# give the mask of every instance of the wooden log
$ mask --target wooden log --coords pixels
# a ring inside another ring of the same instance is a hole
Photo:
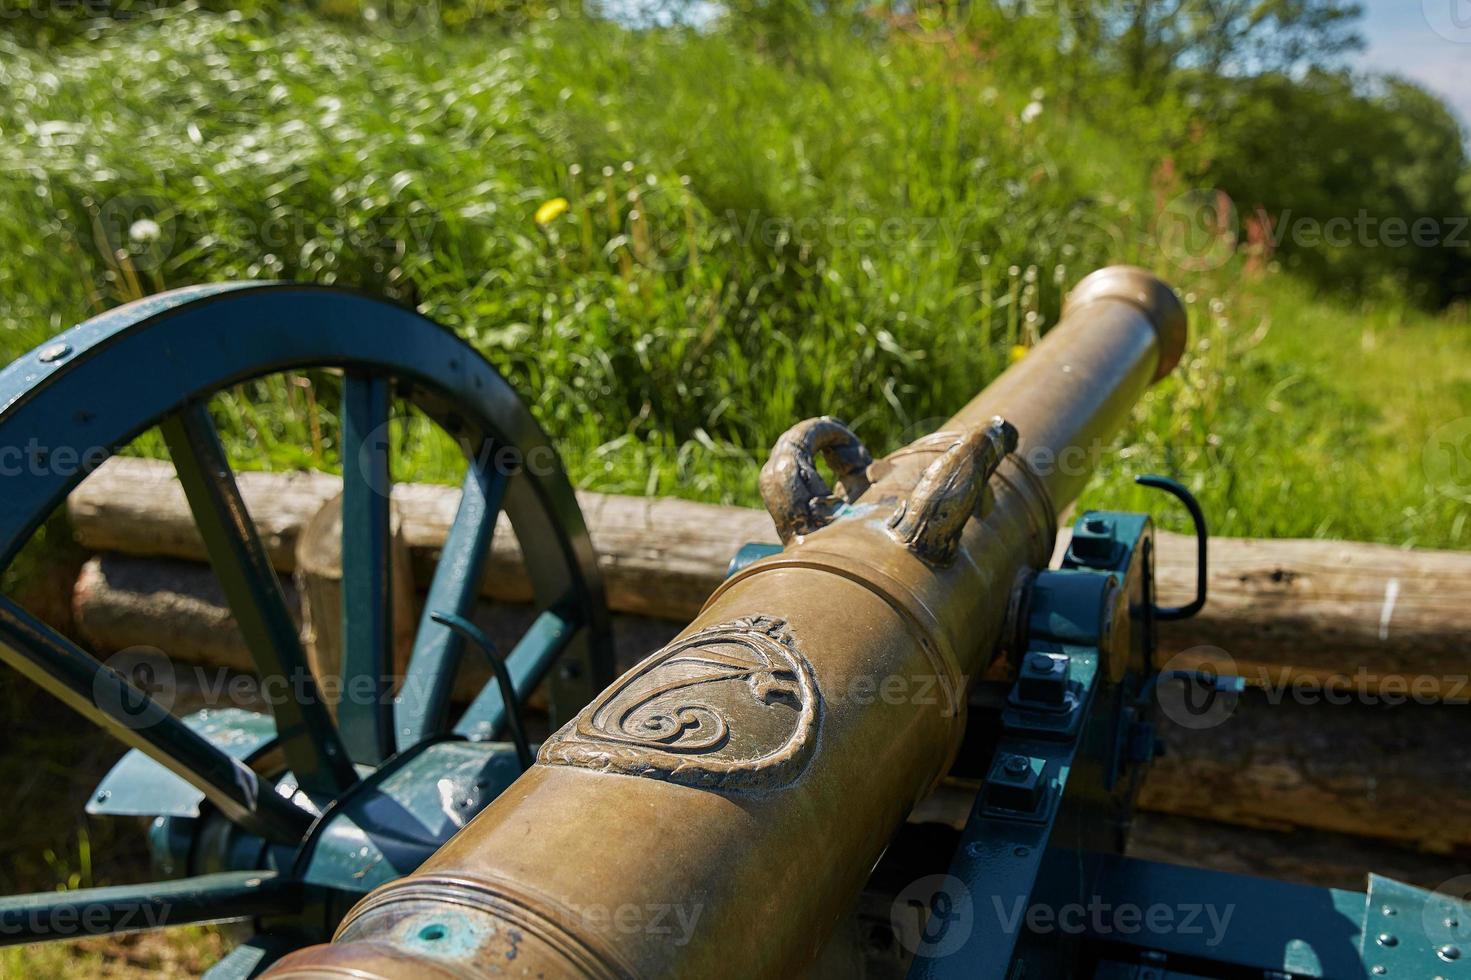
[[[1141,802],[1146,810],[1272,830],[1311,829],[1412,844],[1436,852],[1471,851],[1471,757],[1459,752],[1464,726],[1463,706],[1413,703],[1373,704],[1368,696],[1341,705],[1294,688],[1249,691],[1220,725],[1195,731],[1162,719],[1167,754],[1151,766]],[[250,670],[252,666],[209,567],[195,563],[110,555],[92,559],[84,569],[75,596],[76,618],[84,638],[100,654],[128,647],[157,647],[177,661]],[[614,618],[620,669],[670,640],[679,627],[667,621],[621,615]],[[534,614],[528,606],[484,602],[475,616],[501,649],[508,649]],[[482,664],[469,663],[456,684],[457,699],[469,698],[489,676]],[[287,585],[288,598],[297,607],[296,590]]]
[[[187,561],[106,554],[92,557],[83,566],[71,601],[78,634],[92,652],[105,657],[130,648],[162,651],[175,661],[247,672],[255,669],[212,570],[205,564]],[[623,671],[673,638],[680,626],[667,620],[615,614],[613,621],[617,667]],[[502,652],[510,649],[537,615],[529,605],[482,601],[472,616]],[[454,699],[469,701],[491,677],[488,664],[467,656],[455,681]],[[289,607],[300,623],[302,605],[296,585],[288,578],[282,581]],[[416,627],[421,604],[415,599],[410,625]]]
[[[317,679],[339,676],[343,652],[342,572],[342,498],[340,494],[328,501],[297,535],[294,580],[302,608],[302,636],[310,668]],[[395,506],[392,511],[390,542],[390,574],[393,674],[401,677],[409,661],[417,625],[414,585],[408,548],[403,537],[401,521]]]
[[[211,568],[204,564],[173,559],[139,559],[126,556],[104,555],[87,560],[80,572],[73,596],[73,617],[78,633],[96,654],[105,655],[133,648],[159,649],[173,661],[221,667],[239,671],[250,671],[255,668]],[[293,616],[300,622],[300,603],[294,584],[283,580],[283,592]]]
[[[72,493],[67,503],[68,515],[78,542],[90,551],[207,561],[206,554],[181,487],[170,463],[115,456],[92,474]],[[241,472],[236,476],[243,498],[276,571],[289,574],[295,567],[296,538],[302,528],[341,488],[341,479],[328,474],[307,471],[286,473]]]
[[[1182,653],[1176,666],[1189,667],[1211,655],[1193,648],[1212,647],[1228,651],[1240,673],[1256,686],[1291,684],[1375,692],[1420,686],[1445,699],[1463,701],[1471,697],[1468,675],[1471,669],[1465,637],[1471,634],[1471,553],[1400,549],[1377,544],[1291,539],[1263,540],[1220,538],[1211,540],[1208,602],[1195,619],[1161,624],[1161,643],[1166,653]],[[1178,535],[1161,534],[1156,567],[1161,603],[1180,604],[1191,598],[1195,576],[1193,540]]]
[[[1448,861],[1444,856],[1421,853],[1381,841],[1322,831],[1284,831],[1235,826],[1217,821],[1139,812],[1131,825],[1127,853],[1134,857],[1237,874],[1278,879],[1312,885],[1363,891],[1369,871],[1433,891],[1454,876],[1471,873],[1471,857]]]
[[[598,550],[612,609],[684,622],[691,618],[722,577],[733,554],[747,541],[777,542],[770,519],[760,511],[663,498],[638,498],[579,492],[578,499]],[[67,513],[79,543],[91,551],[202,560],[207,559],[185,499],[168,463],[120,457],[111,459],[71,494]],[[283,574],[295,571],[297,538],[303,525],[340,491],[340,479],[322,473],[246,473],[237,474],[242,495],[277,570]],[[392,490],[418,582],[428,582],[458,504],[458,487],[400,483]],[[523,602],[531,598],[520,551],[505,514],[498,523],[482,591],[487,598]]]
[[[1186,652],[1178,666],[1198,662],[1203,644],[1226,649],[1253,684],[1301,680],[1377,692],[1383,685],[1427,681],[1444,697],[1468,694],[1461,638],[1471,634],[1471,554],[1397,549],[1379,545],[1303,540],[1260,541],[1216,537],[1211,543],[1210,602],[1195,620],[1162,624],[1161,643],[1166,654]],[[582,492],[578,496],[600,557],[613,610],[687,622],[724,575],[730,557],[746,541],[776,542],[771,522],[761,511],[667,499],[633,498]],[[204,560],[204,550],[168,464],[119,457],[109,461],[72,494],[68,512],[80,543],[93,550]],[[242,473],[239,477],[243,495],[279,570],[289,572],[295,568],[295,540],[305,522],[338,491],[340,481],[330,475]],[[427,580],[454,514],[459,490],[450,487],[408,484],[393,489],[418,582]],[[489,598],[521,602],[529,598],[518,547],[503,515],[482,592]],[[1160,534],[1156,570],[1163,602],[1184,602],[1194,587],[1194,540],[1187,536]]]
[[[1197,729],[1178,724],[1163,712],[1159,726],[1167,751],[1147,768],[1130,837],[1130,852],[1158,860],[1358,889],[1369,869],[1434,886],[1455,874],[1471,871],[1471,757],[1459,750],[1465,728],[1464,707],[1444,704],[1383,704],[1364,697],[1345,704],[1279,699],[1269,691],[1248,691],[1216,725]],[[961,830],[969,817],[979,782],[949,777],[920,803],[909,818],[913,822],[936,822]],[[1190,840],[1183,828],[1199,827],[1201,840]]]
[[[1306,828],[1403,843],[1434,853],[1471,855],[1471,754],[1465,753],[1466,707],[1452,704],[1385,703],[1375,694],[1335,704],[1252,690],[1241,696],[1233,711],[1216,725],[1196,730],[1179,725],[1163,714],[1160,730],[1168,751],[1148,769],[1140,800],[1143,809],[1275,830]]]

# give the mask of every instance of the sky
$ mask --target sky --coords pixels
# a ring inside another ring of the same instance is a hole
[[[1363,68],[1406,76],[1441,96],[1456,109],[1464,126],[1471,130],[1471,0],[1359,0],[1366,12],[1360,28],[1367,45],[1353,60]]]

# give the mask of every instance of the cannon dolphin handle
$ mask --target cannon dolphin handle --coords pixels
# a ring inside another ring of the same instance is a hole
[[[1170,289],[1144,270],[1112,267],[1079,284],[1055,329],[944,426],[944,435],[922,439],[864,467],[861,492],[791,535],[784,551],[742,567],[723,583],[685,631],[612,684],[541,746],[539,761],[416,872],[376,890],[346,915],[331,945],[298,951],[273,967],[274,977],[477,978],[517,973],[546,977],[793,976],[809,968],[908,813],[947,770],[965,727],[967,685],[993,664],[1019,577],[1050,562],[1058,513],[1087,482],[1093,454],[1112,436],[1150,383],[1168,373],[1184,348],[1185,313]],[[946,531],[939,553],[915,551],[906,517],[920,488],[924,516]],[[992,431],[997,415],[1015,428],[1015,448],[991,464],[1001,445],[962,436],[967,451],[944,462],[960,434]],[[964,469],[980,460],[986,494],[958,496],[959,508],[930,505],[941,486],[975,488]],[[785,497],[808,501],[828,495],[805,475]],[[941,697],[873,697],[876,688],[892,694],[897,681]],[[1111,586],[1092,605],[1114,608],[1119,591]],[[815,432],[797,443],[821,451]]]
[[[832,522],[839,504],[855,501],[868,487],[866,472],[873,460],[868,450],[847,426],[835,418],[825,416],[804,421],[791,428],[779,438],[760,474],[761,493],[783,543],[789,543],[797,536],[811,533]],[[815,465],[819,453],[833,470],[838,482],[837,488],[829,488]]]
[[[952,445],[924,471],[909,498],[898,505],[888,523],[892,536],[918,555],[935,564],[946,564],[954,559],[963,527],[982,505],[991,477],[1006,454],[1015,450],[1019,438],[1015,428],[998,416],[987,425],[956,436]]]

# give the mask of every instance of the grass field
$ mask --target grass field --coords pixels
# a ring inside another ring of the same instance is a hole
[[[53,977],[86,977],[98,980],[147,980],[151,978],[196,978],[223,955],[229,947],[224,936],[210,927],[189,927],[184,929],[25,947],[0,949],[0,980],[29,980]]]
[[[827,412],[846,418],[875,449],[890,449],[948,414],[1055,320],[1064,291],[1091,268],[1119,259],[1153,266],[1190,295],[1194,338],[1186,371],[1153,394],[1088,495],[1089,502],[1138,503],[1127,478],[1145,468],[1171,473],[1194,485],[1222,534],[1348,537],[1430,547],[1465,547],[1465,499],[1427,485],[1419,456],[1432,431],[1471,413],[1465,311],[1436,317],[1315,296],[1262,260],[1251,274],[1240,257],[1218,265],[1155,234],[1161,209],[1192,189],[1150,170],[1152,147],[1108,138],[1052,106],[1046,88],[999,79],[918,44],[873,51],[845,37],[817,36],[796,63],[750,57],[723,35],[641,34],[576,20],[548,21],[510,39],[402,45],[305,22],[268,37],[247,19],[193,15],[133,27],[56,57],[11,49],[0,62],[0,85],[13,94],[0,113],[0,353],[12,356],[56,330],[131,295],[189,282],[254,276],[349,283],[411,303],[467,334],[525,393],[584,487],[755,503],[755,471],[774,438],[796,418]],[[217,406],[245,466],[334,466],[330,399],[302,398],[284,386],[240,391]],[[413,439],[410,478],[450,479],[452,455],[440,440]],[[539,224],[538,207],[560,198],[566,210]]]

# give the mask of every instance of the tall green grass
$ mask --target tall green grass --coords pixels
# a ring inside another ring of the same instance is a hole
[[[1117,260],[1153,265],[1190,293],[1195,339],[1184,371],[1152,394],[1087,496],[1090,502],[1141,505],[1127,478],[1150,468],[1194,483],[1221,533],[1350,536],[1432,546],[1465,547],[1464,500],[1445,496],[1419,477],[1418,451],[1434,427],[1471,412],[1465,321],[1406,315],[1393,306],[1338,309],[1267,269],[1248,274],[1240,259],[1206,273],[1174,266],[1187,257],[1154,236],[1162,200],[1189,188],[1161,186],[1151,149],[1102,134],[1062,108],[1044,80],[1003,76],[945,47],[815,31],[798,50],[762,55],[730,36],[679,30],[635,32],[580,18],[545,19],[513,37],[445,37],[412,46],[298,20],[275,32],[246,17],[178,13],[47,54],[0,48],[0,349],[12,356],[51,333],[135,293],[220,278],[261,277],[348,283],[412,304],[471,338],[526,396],[584,487],[755,503],[755,471],[776,436],[799,417],[833,412],[856,426],[874,450],[886,450],[937,424],[1054,322],[1065,290],[1090,269]],[[232,392],[218,405],[232,448],[248,466],[334,465],[331,394],[309,376]],[[407,477],[451,479],[450,453],[414,429]],[[1415,381],[1383,398],[1386,350]],[[537,209],[561,197],[567,209],[539,224]]]

